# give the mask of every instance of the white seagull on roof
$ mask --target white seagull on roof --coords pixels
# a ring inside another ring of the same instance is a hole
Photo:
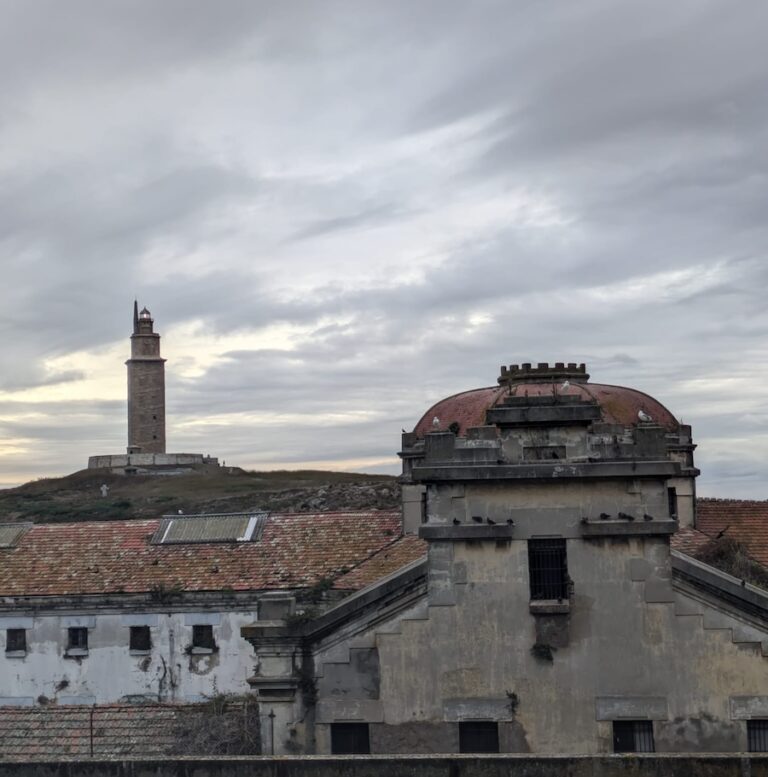
[[[647,413],[641,408],[638,412],[638,417],[641,422],[649,422],[653,421],[652,416]]]
[[[432,421],[432,427],[436,429],[440,426],[440,422],[439,417],[435,416]]]

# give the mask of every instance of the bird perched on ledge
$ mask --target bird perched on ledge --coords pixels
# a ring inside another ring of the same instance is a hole
[[[645,423],[653,421],[653,417],[647,413],[641,408],[638,412],[638,418],[640,421]]]

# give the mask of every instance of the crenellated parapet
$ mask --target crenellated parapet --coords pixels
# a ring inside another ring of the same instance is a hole
[[[587,382],[590,376],[586,371],[586,363],[571,363],[557,362],[552,365],[544,361],[534,366],[530,363],[514,364],[507,366],[502,365],[498,383],[504,385],[520,382],[535,381],[560,381]]]

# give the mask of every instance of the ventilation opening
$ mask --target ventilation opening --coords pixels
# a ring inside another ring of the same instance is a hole
[[[332,754],[370,754],[369,723],[331,723],[331,750]]]
[[[459,723],[460,753],[499,753],[498,723],[494,721],[468,721]]]

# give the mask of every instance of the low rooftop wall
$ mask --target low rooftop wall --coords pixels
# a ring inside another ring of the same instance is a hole
[[[168,468],[201,467],[205,466],[217,467],[219,463],[217,458],[197,453],[134,453],[130,454],[100,455],[88,457],[88,469],[102,469],[125,470],[126,468],[140,470],[148,468]]]
[[[427,755],[423,756],[317,756],[269,758],[255,757],[178,758],[171,759],[67,761],[12,763],[0,761],[0,777],[191,777],[340,777],[494,777],[689,777],[768,777],[768,754],[691,754],[655,755],[567,756],[490,755],[486,756]]]

